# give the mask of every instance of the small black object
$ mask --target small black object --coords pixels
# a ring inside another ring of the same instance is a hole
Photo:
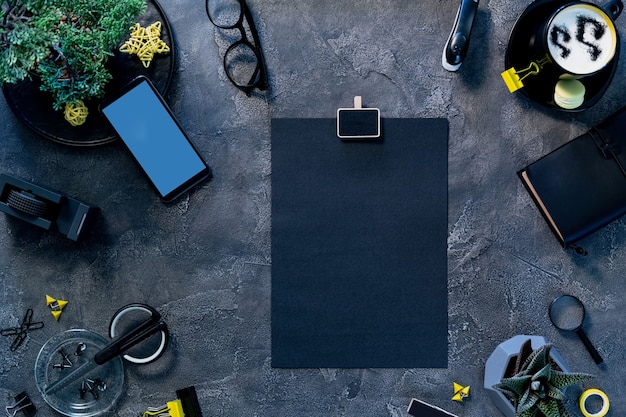
[[[60,354],[62,358],[61,362],[57,364],[53,364],[53,369],[58,369],[63,370],[69,368],[71,368],[73,365],[69,357],[70,355],[66,353],[62,348],[58,353]]]
[[[39,329],[43,327],[44,323],[42,322],[32,322],[33,309],[28,309],[21,323],[20,327],[10,328],[0,330],[0,335],[5,336],[16,336],[10,348],[11,352],[16,351],[26,338],[27,332],[30,330]]]
[[[14,397],[15,401],[13,405],[6,406],[6,414],[8,417],[12,417],[16,416],[18,412],[22,412],[26,417],[30,417],[34,416],[36,412],[36,408],[25,391]]]
[[[413,416],[420,417],[458,417],[438,407],[432,405],[420,400],[416,399],[412,399],[407,409],[407,413]]]
[[[185,417],[203,417],[194,386],[190,386],[176,391],[176,395],[181,402]]]
[[[84,342],[80,342],[77,346],[75,353],[76,356],[81,356],[82,354],[86,349],[86,345]]]
[[[469,47],[470,37],[476,13],[477,13],[479,0],[463,0],[458,10],[452,30],[443,50],[442,59],[442,66],[449,71],[457,71],[465,58]]]
[[[0,211],[13,216],[47,230],[56,230],[72,240],[78,240],[94,216],[98,209],[81,202],[75,199],[28,182],[5,174],[0,174]]]
[[[100,378],[93,379],[95,380],[89,379],[85,379],[82,383],[79,389],[80,398],[84,399],[87,392],[91,394],[94,400],[99,400],[99,392],[102,392],[106,390],[106,383]]]

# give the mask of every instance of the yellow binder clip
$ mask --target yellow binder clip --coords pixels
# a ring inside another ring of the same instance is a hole
[[[150,407],[142,415],[142,417],[203,417],[198,400],[194,385],[177,391],[176,390],[177,400],[167,402],[166,406],[162,407]]]
[[[524,86],[522,81],[529,76],[538,74],[545,64],[551,62],[550,58],[547,56],[540,60],[531,62],[525,69],[517,70],[513,67],[510,68],[501,73],[501,75],[511,94],[512,93],[520,89]]]
[[[176,400],[167,402],[166,406],[162,408],[150,408],[143,413],[142,417],[185,417],[182,405],[181,400]]]
[[[463,386],[455,382],[453,384],[454,395],[451,399],[455,401],[461,402],[466,398],[469,396],[470,390],[470,386]]]

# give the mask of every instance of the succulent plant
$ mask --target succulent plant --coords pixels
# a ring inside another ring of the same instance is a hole
[[[545,344],[534,351],[531,346],[531,341],[527,340],[521,347],[510,377],[503,378],[494,388],[504,393],[513,403],[517,417],[570,417],[562,402],[566,398],[565,389],[569,386],[586,381],[594,377],[592,375],[581,373],[569,373],[562,370],[551,360],[550,353],[553,344]]]

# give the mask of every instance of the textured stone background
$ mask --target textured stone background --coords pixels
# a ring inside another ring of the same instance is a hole
[[[228,44],[224,32],[215,29],[206,18],[203,1],[169,0],[161,2],[173,29],[178,51],[176,73],[168,99],[178,118],[214,171],[214,178],[168,207],[160,202],[120,143],[87,149],[73,148],[44,140],[22,125],[0,99],[3,147],[0,153],[0,171],[43,184],[100,207],[102,214],[88,238],[79,244],[0,215],[0,327],[17,326],[30,306],[46,328],[32,333],[17,353],[9,352],[10,339],[0,337],[0,387],[3,399],[26,389],[44,417],[56,415],[38,396],[31,371],[40,347],[49,337],[68,328],[85,327],[105,335],[111,315],[124,303],[147,302],[162,312],[172,332],[171,346],[163,360],[148,366],[125,365],[126,389],[113,415],[137,416],[147,408],[174,399],[174,390],[195,384],[205,416],[317,416],[404,417],[410,397],[425,399],[463,417],[500,416],[482,388],[484,362],[498,343],[516,334],[539,334],[552,340],[573,369],[598,375],[590,385],[603,389],[611,399],[612,415],[623,415],[626,404],[621,388],[626,374],[623,312],[626,284],[626,222],[617,221],[583,242],[590,255],[582,258],[559,247],[514,172],[582,132],[626,104],[624,66],[621,62],[615,79],[599,104],[582,113],[564,113],[545,109],[506,89],[500,77],[509,32],[529,1],[481,1],[468,57],[458,73],[448,73],[439,62],[460,1],[359,0],[354,2],[265,0],[249,0],[261,39],[272,88],[265,94],[247,97],[228,82],[220,63]],[[277,370],[270,367],[270,301],[271,117],[334,117],[336,108],[351,105],[354,94],[363,96],[364,105],[380,107],[383,117],[444,117],[449,119],[449,367],[445,369],[350,369]],[[596,367],[576,336],[555,331],[547,317],[548,302],[565,291],[584,300],[588,313],[585,329],[606,360],[604,366]],[[54,322],[45,307],[45,293],[70,301],[59,322]],[[462,404],[451,401],[453,381],[472,386],[471,397]],[[577,416],[577,387],[568,406]],[[626,16],[616,22],[624,40]]]

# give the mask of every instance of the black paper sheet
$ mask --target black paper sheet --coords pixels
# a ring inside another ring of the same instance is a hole
[[[444,119],[382,119],[382,141],[343,141],[336,137],[336,119],[272,119],[272,312],[272,367],[284,368],[446,368],[447,364],[447,175],[448,121]]]

